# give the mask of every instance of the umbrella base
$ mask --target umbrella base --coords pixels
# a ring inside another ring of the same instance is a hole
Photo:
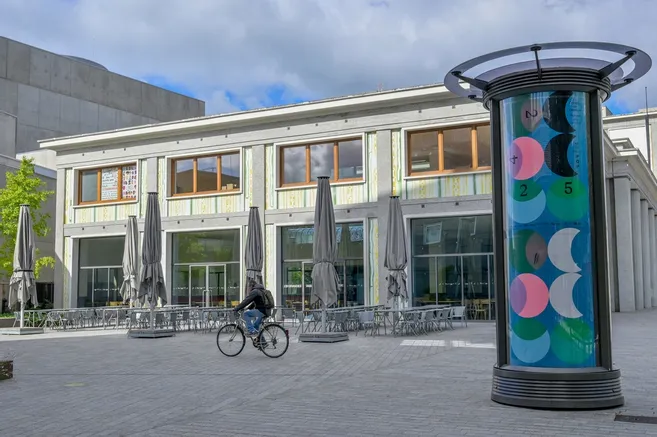
[[[129,338],[161,338],[172,337],[175,335],[175,331],[171,329],[139,329],[137,330],[129,330],[127,334]]]
[[[345,332],[316,332],[312,333],[306,333],[300,334],[298,338],[300,342],[330,343],[340,342],[349,340],[349,335]]]
[[[5,335],[24,335],[43,334],[44,332],[43,328],[24,327],[22,328],[10,328],[0,329],[0,334]]]

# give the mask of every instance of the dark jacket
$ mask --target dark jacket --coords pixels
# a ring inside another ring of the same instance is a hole
[[[265,315],[267,315],[267,311],[265,307],[265,300],[263,296],[264,287],[260,284],[255,284],[246,298],[237,306],[233,309],[236,311],[243,309],[250,305],[252,303],[254,303],[256,309]]]

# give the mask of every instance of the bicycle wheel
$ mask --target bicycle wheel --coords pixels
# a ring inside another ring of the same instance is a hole
[[[260,346],[260,350],[267,356],[271,358],[278,358],[285,354],[289,346],[289,337],[287,331],[281,326],[277,324],[269,324],[264,327],[260,333],[258,339]]]
[[[229,357],[237,356],[244,348],[246,341],[244,333],[241,327],[240,327],[235,324],[226,324],[217,332],[217,345],[222,354]]]

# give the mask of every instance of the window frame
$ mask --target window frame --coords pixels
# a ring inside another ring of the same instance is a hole
[[[73,170],[77,173],[76,178],[76,206],[89,206],[122,203],[129,203],[138,202],[140,193],[140,170],[138,161],[129,161],[99,166],[77,168]],[[101,200],[102,170],[111,168],[118,168],[118,177],[119,181],[117,189],[117,199],[109,200]],[[96,192],[98,200],[82,202],[82,177],[84,172],[96,171],[98,176]],[[136,166],[136,193],[134,198],[122,198],[123,182],[123,166]]]
[[[242,150],[241,149],[233,149],[222,151],[188,155],[189,154],[172,156],[166,158],[168,162],[168,197],[173,199],[189,197],[218,195],[231,194],[238,194],[242,192],[243,186],[243,163]],[[197,183],[198,159],[210,158],[215,156],[217,160],[217,190],[204,191],[200,192],[197,191]],[[221,190],[221,157],[228,155],[237,155],[239,160],[239,187],[229,190]],[[184,193],[175,193],[175,174],[176,176],[175,166],[177,161],[193,160],[192,177],[193,191]]]
[[[405,177],[410,178],[426,177],[490,171],[493,166],[478,166],[478,145],[477,128],[485,126],[490,126],[490,122],[480,120],[471,122],[413,129],[406,129],[402,130],[403,145]],[[450,130],[463,129],[470,128],[470,136],[472,160],[471,163],[472,167],[465,170],[444,168],[444,132]],[[412,172],[411,147],[411,136],[414,134],[426,133],[429,132],[435,132],[437,136],[438,156],[438,170],[416,171]]]
[[[357,134],[346,136],[311,140],[311,141],[291,143],[280,143],[276,145],[277,173],[278,171],[277,184],[277,189],[283,189],[301,187],[309,187],[316,186],[317,181],[311,181],[311,147],[317,145],[322,145],[333,144],[333,169],[335,177],[330,179],[330,183],[337,183],[344,184],[365,182],[367,168],[365,151],[367,139],[365,134]],[[350,178],[339,178],[339,143],[344,142],[354,141],[358,139],[361,143],[362,169],[362,177]],[[304,182],[284,183],[284,149],[295,148],[305,147],[306,180]]]

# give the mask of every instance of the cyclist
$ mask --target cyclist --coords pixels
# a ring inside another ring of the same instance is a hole
[[[243,315],[248,331],[248,335],[251,336],[255,335],[259,332],[260,325],[267,312],[265,305],[265,299],[263,295],[264,290],[264,286],[249,280],[250,284],[249,283],[250,292],[242,302],[234,308],[235,313],[253,304],[255,308],[245,311]]]

